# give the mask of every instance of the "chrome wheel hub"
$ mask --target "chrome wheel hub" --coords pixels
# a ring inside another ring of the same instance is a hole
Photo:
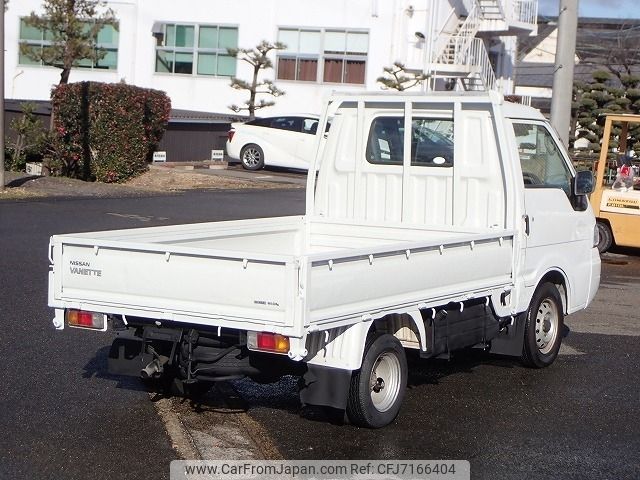
[[[253,167],[257,166],[260,162],[261,157],[260,152],[256,149],[251,148],[244,151],[243,157],[243,162],[248,166]]]
[[[536,313],[535,321],[536,343],[538,348],[542,354],[546,354],[551,351],[555,343],[558,333],[559,313],[555,304],[551,299],[544,299],[541,303]]]
[[[370,376],[370,381],[371,399],[374,406],[378,411],[383,412],[391,408],[395,402],[399,394],[401,377],[401,369],[400,362],[396,355],[388,352],[383,352],[376,360]]]

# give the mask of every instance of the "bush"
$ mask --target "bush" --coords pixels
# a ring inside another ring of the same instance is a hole
[[[164,134],[169,117],[171,107],[170,100],[164,92],[136,87],[122,83],[116,84],[107,84],[95,82],[82,82],[56,86],[52,93],[54,120],[52,146],[61,175],[88,180],[96,180],[109,183],[124,181],[147,170],[154,150]]]
[[[42,120],[35,114],[36,108],[35,104],[28,102],[21,104],[22,115],[12,120],[9,125],[12,135],[6,138],[5,157],[5,167],[7,170],[20,171],[24,171],[25,167],[27,161],[41,161],[47,145],[47,133],[43,126]]]

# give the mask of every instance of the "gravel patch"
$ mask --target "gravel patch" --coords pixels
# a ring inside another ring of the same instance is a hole
[[[202,174],[192,170],[188,171],[152,166],[149,171],[123,184],[111,184],[96,182],[86,182],[70,178],[30,176],[24,173],[5,172],[6,188],[0,192],[0,200],[10,200],[49,197],[108,197],[145,196],[157,194],[177,193],[188,190],[199,189],[261,189],[284,188],[298,188],[300,186],[271,181],[237,178],[222,175]]]

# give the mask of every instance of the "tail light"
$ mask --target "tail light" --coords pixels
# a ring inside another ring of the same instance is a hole
[[[72,309],[68,309],[65,313],[67,324],[71,327],[83,328],[88,329],[105,331],[107,327],[106,316],[105,314]]]
[[[289,338],[278,334],[263,332],[247,332],[247,342],[249,350],[255,350],[276,353],[280,353],[284,354],[288,353],[290,346]]]
[[[233,130],[229,130],[227,134],[228,140],[230,142],[231,142],[234,136],[235,132],[235,130],[231,129]]]

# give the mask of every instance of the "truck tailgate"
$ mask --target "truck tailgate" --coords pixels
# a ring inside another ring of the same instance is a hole
[[[51,242],[50,305],[58,308],[75,307],[110,313],[118,313],[170,320],[187,320],[193,323],[207,324],[215,319],[215,325],[234,327],[237,321],[245,328],[260,328],[268,326],[270,330],[291,327],[298,280],[296,263],[292,254],[301,226],[301,218],[289,218],[162,227],[72,235],[54,236]]]

